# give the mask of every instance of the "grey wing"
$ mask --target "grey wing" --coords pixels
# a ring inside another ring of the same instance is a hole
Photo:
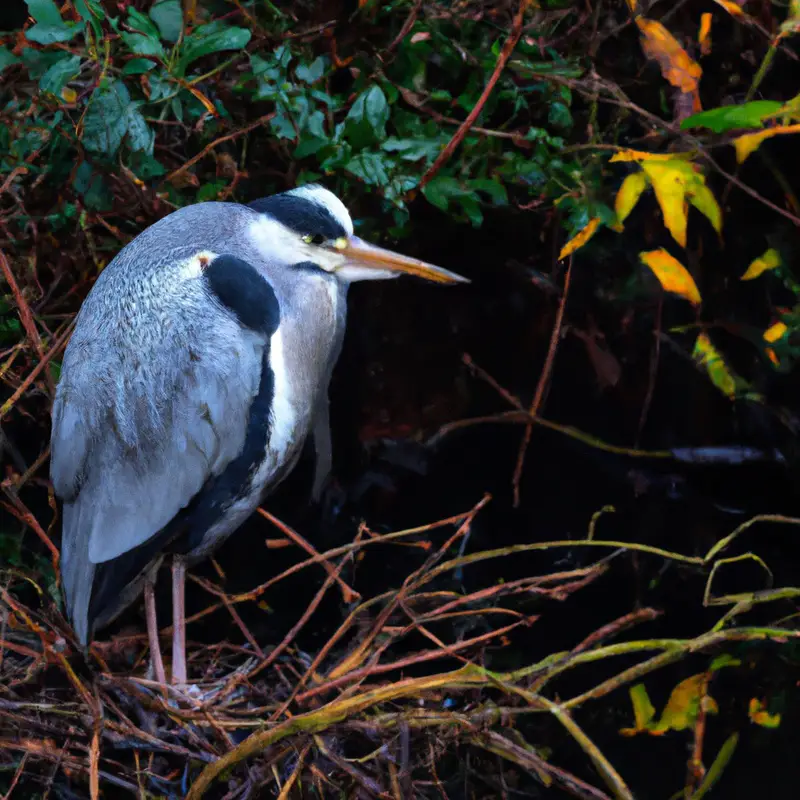
[[[89,610],[97,566],[114,560],[154,538],[196,496],[208,479],[218,475],[243,450],[251,404],[257,394],[268,339],[244,328],[225,314],[218,320],[203,320],[204,327],[182,341],[166,342],[162,353],[133,362],[125,351],[113,354],[107,344],[101,346],[77,328],[65,358],[53,412],[51,451],[51,477],[57,494],[63,498],[62,576],[69,615],[81,642],[85,644],[92,634]]]

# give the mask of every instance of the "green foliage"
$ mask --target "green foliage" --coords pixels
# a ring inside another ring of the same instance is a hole
[[[176,206],[220,196],[230,182],[203,171],[214,164],[211,159],[197,166],[196,179],[177,185],[162,181],[181,164],[154,147],[158,141],[167,146],[177,124],[196,140],[186,154],[252,118],[272,112],[268,127],[272,157],[287,164],[298,163],[300,181],[323,179],[346,197],[358,192],[378,194],[394,217],[393,235],[403,235],[407,217],[406,204],[417,192],[422,179],[477,102],[497,60],[502,39],[492,25],[421,17],[397,46],[395,58],[384,64],[360,48],[347,67],[334,65],[323,42],[286,38],[293,21],[267,4],[251,6],[247,16],[214,18],[199,8],[197,19],[185,19],[180,0],[160,0],[144,8],[108,6],[93,0],[75,0],[73,18],[52,0],[27,0],[34,23],[24,33],[31,44],[17,53],[0,46],[0,68],[18,84],[34,80],[41,95],[36,103],[23,93],[14,94],[15,124],[6,139],[20,142],[4,157],[1,174],[8,174],[37,148],[51,163],[40,170],[61,185],[65,171],[80,203],[96,211],[113,209],[112,178],[121,163],[125,173],[151,185]],[[581,67],[548,50],[544,58],[538,47],[522,42],[458,153],[430,177],[421,195],[432,205],[459,221],[481,226],[486,209],[534,197],[545,202],[580,193],[580,164],[560,154],[574,125],[570,90],[548,83],[548,76],[580,75]],[[408,4],[401,2],[375,8],[376,22],[388,33],[406,13]],[[255,33],[260,37],[258,48],[249,48]]]
[[[723,133],[731,130],[761,127],[765,118],[775,114],[783,105],[777,101],[760,100],[736,105],[727,105],[697,113],[685,119],[681,124],[681,129],[686,130],[692,128],[707,128],[716,133]]]

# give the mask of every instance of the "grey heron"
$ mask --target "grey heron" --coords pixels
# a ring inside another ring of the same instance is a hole
[[[328,416],[328,385],[343,342],[348,284],[358,280],[395,278],[404,272],[444,284],[466,281],[455,273],[369,244],[355,236],[351,217],[341,200],[322,186],[308,185],[249,203],[206,202],[179,209],[147,228],[124,247],[102,271],[80,309],[64,358],[53,409],[51,440],[51,480],[62,505],[61,571],[67,612],[80,645],[86,647],[98,629],[108,624],[143,591],[151,658],[158,680],[166,680],[159,648],[153,585],[164,556],[172,555],[173,609],[173,683],[186,683],[184,595],[185,567],[207,556],[243,523],[297,463],[304,440],[313,436],[317,457],[313,494],[318,495],[332,462]]]

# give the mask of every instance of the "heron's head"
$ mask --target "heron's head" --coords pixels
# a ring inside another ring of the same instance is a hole
[[[462,276],[419,260],[372,245],[354,235],[352,219],[346,207],[336,195],[319,185],[308,185],[252,202],[249,206],[263,215],[255,227],[254,234],[264,242],[276,259],[287,264],[312,264],[346,283],[362,280],[391,279],[403,274],[414,275],[434,282],[450,284],[468,282]]]

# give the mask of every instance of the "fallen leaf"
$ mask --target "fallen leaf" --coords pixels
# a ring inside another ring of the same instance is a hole
[[[640,171],[626,176],[615,198],[615,210],[618,224],[621,228],[623,222],[631,212],[635,206],[648,183],[646,172]]]
[[[588,242],[596,232],[601,221],[600,217],[594,217],[571,239],[563,246],[558,256],[559,260],[566,258]]]
[[[759,148],[762,142],[777,135],[800,133],[800,124],[784,125],[777,126],[753,133],[745,134],[734,139],[733,142],[736,152],[736,157],[739,164],[743,163],[748,157],[752,153]]]
[[[727,366],[723,358],[713,345],[707,334],[701,333],[696,340],[692,357],[699,363],[705,367],[713,384],[732,400],[737,394],[737,383],[736,379]]]
[[[657,61],[664,77],[670,84],[692,98],[692,111],[696,112],[701,110],[698,86],[699,79],[702,75],[702,68],[691,58],[667,29],[659,22],[639,16],[636,21],[642,36],[642,48],[647,56]]]
[[[624,736],[631,736],[648,731],[649,726],[655,715],[655,709],[650,699],[644,684],[637,684],[629,688],[629,692],[634,714],[634,727],[620,729],[620,734]]]
[[[695,305],[699,305],[701,301],[700,293],[693,278],[683,265],[663,248],[640,253],[640,259],[655,275],[665,290],[685,298]]]
[[[763,339],[769,343],[773,343],[779,340],[787,333],[788,329],[787,325],[782,322],[776,322],[763,333]]]
[[[741,276],[741,280],[752,280],[759,276],[765,272],[776,268],[781,265],[781,261],[780,254],[774,248],[770,248],[757,258],[752,261],[745,273]]]
[[[781,720],[781,713],[769,714],[766,704],[762,703],[758,698],[751,698],[748,709],[748,715],[752,722],[766,728],[775,728],[779,727]]]
[[[698,36],[698,42],[702,55],[708,55],[711,51],[712,44],[711,39],[712,13],[706,12],[701,15],[701,21]]]
[[[700,673],[685,679],[673,689],[667,704],[657,725],[651,727],[651,732],[656,733],[665,732],[669,730],[681,730],[693,727],[701,708],[701,702],[706,713],[713,714],[719,713],[717,703],[706,692],[708,677],[706,673]]]

